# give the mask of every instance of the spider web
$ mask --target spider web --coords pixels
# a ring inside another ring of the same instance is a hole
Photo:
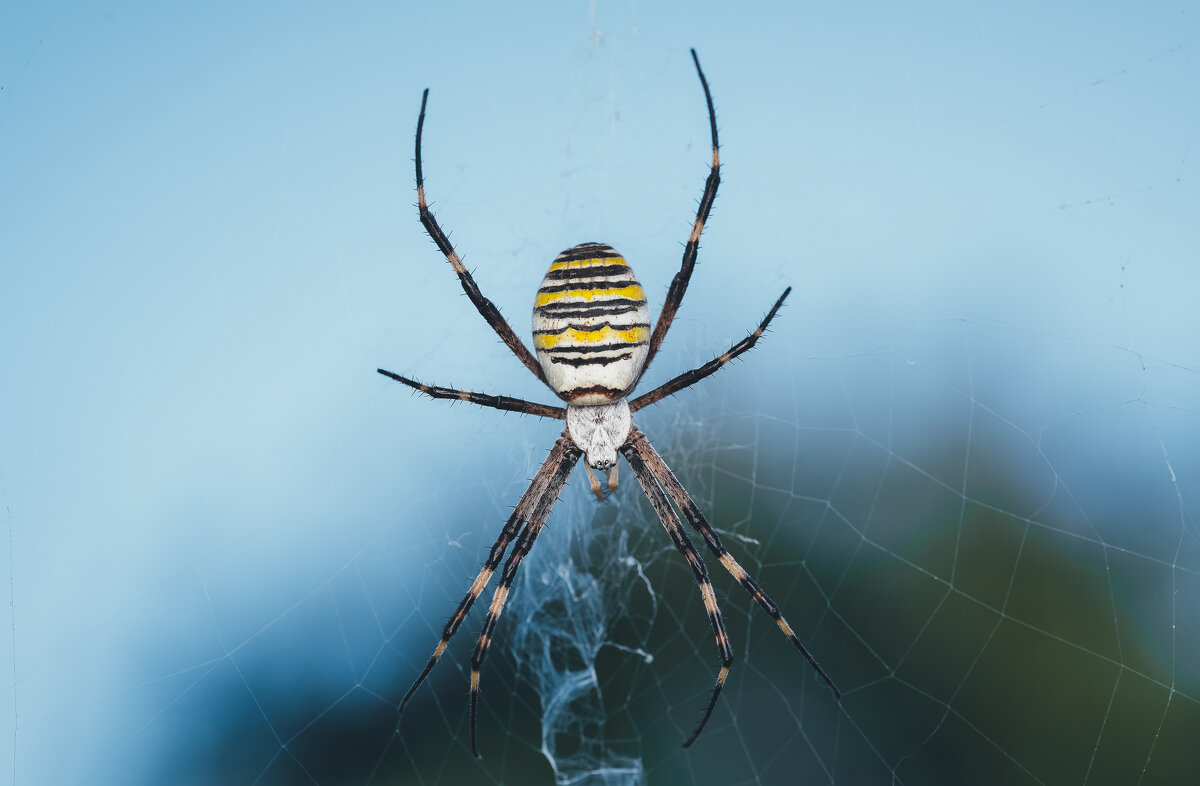
[[[977,9],[974,19],[876,8],[887,35],[831,15],[709,30],[678,9],[606,8],[517,28],[498,10],[464,20],[372,9],[353,19],[322,9],[293,10],[288,27],[267,16],[182,20],[119,8],[97,17],[65,5],[5,24],[0,125],[6,188],[0,198],[0,258],[7,260],[0,304],[5,405],[0,411],[0,500],[9,588],[0,778],[14,783],[1167,784],[1200,782],[1194,742],[1200,730],[1200,369],[1195,356],[1196,140],[1194,21],[1139,9],[1135,15]],[[410,214],[409,137],[421,86],[432,86],[425,156],[434,207],[484,288],[522,335],[530,295],[555,252],[586,239],[610,242],[627,255],[658,308],[705,175],[707,129],[686,47],[696,45],[714,89],[728,168],[684,307],[644,386],[708,361],[753,327],[784,285],[797,287],[763,342],[734,366],[636,417],[738,559],[760,582],[845,694],[836,700],[748,595],[705,553],[737,659],[713,718],[691,750],[680,749],[705,703],[719,662],[696,585],[628,472],[603,504],[574,475],[517,580],[483,672],[479,762],[470,756],[467,695],[471,651],[490,589],[402,717],[396,707],[559,429],[555,423],[417,399],[372,373],[379,365],[441,384],[549,401],[478,319]],[[450,28],[468,65],[441,65]]]

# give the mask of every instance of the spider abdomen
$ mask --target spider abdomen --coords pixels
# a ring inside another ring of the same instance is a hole
[[[548,384],[563,399],[578,406],[606,404],[624,397],[637,381],[646,360],[650,335],[649,313],[644,291],[625,260],[610,246],[598,243],[585,243],[564,251],[556,257],[540,286],[534,305],[532,322],[535,352]]]

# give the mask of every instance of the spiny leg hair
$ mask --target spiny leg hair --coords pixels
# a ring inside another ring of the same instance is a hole
[[[724,353],[706,364],[678,376],[658,387],[634,399],[629,402],[630,411],[634,412],[682,390],[711,375],[735,358],[754,347],[757,341],[763,334],[783,303],[790,293],[792,287],[788,287],[774,304],[764,319],[755,330]]]
[[[530,485],[517,504],[492,548],[487,560],[456,610],[445,626],[441,639],[423,670],[411,686],[400,703],[399,711],[403,712],[410,699],[432,670],[444,652],[450,640],[466,617],[476,600],[485,588],[499,565],[512,539],[517,536],[531,508],[543,495],[554,474],[569,451],[574,450],[570,436],[564,432],[552,448],[547,458],[532,480]]]
[[[706,520],[698,507],[667,465],[641,432],[635,426],[622,451],[633,465],[633,455],[645,462],[652,477],[659,482],[693,527],[702,537],[710,550],[727,570],[751,595],[754,599],[772,618],[783,633],[788,637],[834,694],[836,698],[841,699],[841,693],[832,680],[799,638],[795,634],[779,610],[778,606],[766,595],[746,570],[739,565],[722,544],[715,530]]]
[[[545,382],[545,376],[537,360],[502,316],[496,306],[483,295],[428,207],[424,190],[421,151],[422,133],[429,90],[424,89],[415,140],[415,167],[419,214],[420,220],[426,231],[458,275],[463,289],[478,311],[521,362],[539,379]]]
[[[650,365],[665,337],[681,304],[696,262],[700,238],[717,193],[720,179],[719,172],[718,134],[714,106],[708,84],[700,65],[696,51],[692,48],[691,55],[704,91],[709,117],[712,148],[712,164],[699,205],[693,227],[685,246],[680,270],[674,277],[669,287],[662,309],[649,341],[648,352],[642,374]]]
[[[548,462],[542,468],[553,466],[549,479],[536,504],[525,527],[505,563],[500,582],[494,594],[471,660],[470,719],[472,752],[476,758],[481,758],[477,746],[477,721],[480,671],[496,624],[503,610],[509,591],[522,560],[529,552],[557,500],[574,465],[582,453],[570,440],[569,434],[565,430],[559,444],[567,442],[557,464],[552,465]]]
[[[565,418],[565,408],[536,403],[510,397],[468,392],[450,388],[426,385],[417,381],[383,369],[377,369],[378,373],[400,382],[435,399],[458,400],[496,409],[561,420]]]
[[[721,666],[713,691],[700,720],[690,737],[683,743],[683,747],[689,747],[696,739],[710,718],[734,659],[733,653],[705,564],[688,537],[662,489],[633,443],[627,441],[621,450],[657,515],[677,549],[682,553],[691,568],[701,593],[707,615],[713,628],[721,661]]]

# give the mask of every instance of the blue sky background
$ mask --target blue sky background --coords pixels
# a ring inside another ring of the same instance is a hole
[[[190,733],[173,712],[255,659],[288,668],[310,661],[334,691],[352,689],[370,670],[347,643],[353,620],[372,619],[388,669],[409,674],[558,428],[554,424],[415,399],[373,372],[380,366],[441,384],[550,401],[474,312],[415,218],[411,152],[421,89],[431,88],[425,148],[429,198],[485,292],[525,338],[533,293],[553,255],[583,240],[610,242],[630,260],[659,311],[706,175],[708,124],[687,48],[697,48],[717,102],[725,175],[686,304],[648,381],[653,384],[717,355],[754,325],[784,286],[795,288],[771,335],[742,365],[651,420],[662,432],[714,418],[783,418],[784,454],[826,415],[902,463],[947,440],[982,445],[981,431],[942,430],[940,394],[998,420],[1081,509],[1127,522],[1096,538],[1158,561],[1159,576],[1178,579],[1177,622],[1195,613],[1198,380],[1200,217],[1200,18],[1190,3],[762,4],[743,12],[721,3],[541,3],[521,4],[34,4],[0,10],[0,513],[8,601],[0,609],[11,643],[0,648],[0,783],[138,783]],[[1155,535],[1134,526],[1147,513],[1119,483],[1134,483],[1171,523]],[[356,585],[362,609],[335,601],[340,583]],[[460,563],[429,562],[450,543],[465,553]],[[332,605],[314,617],[294,611],[327,595]],[[1178,683],[1170,682],[1196,702],[1200,682]],[[243,673],[246,696],[269,693]],[[1180,638],[1169,663],[1188,661]]]

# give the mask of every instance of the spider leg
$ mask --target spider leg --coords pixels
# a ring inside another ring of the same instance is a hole
[[[610,492],[615,492],[618,487],[618,468],[619,464],[614,463],[612,467],[608,472],[607,477],[607,486]]]
[[[410,699],[432,670],[444,652],[449,642],[467,615],[473,604],[486,586],[503,558],[510,542],[516,537],[532,507],[543,495],[554,474],[567,454],[574,449],[570,437],[564,434],[553,446],[547,459],[535,475],[526,491],[522,496],[492,548],[486,562],[458,607],[445,626],[442,636],[431,657],[400,703],[399,712],[403,711]]]
[[[720,178],[719,173],[718,134],[714,106],[707,82],[694,49],[691,54],[704,91],[709,117],[712,147],[712,162],[691,233],[685,246],[680,271],[674,276],[667,293],[663,307],[649,341],[649,348],[643,371],[649,366],[663,341],[681,304],[695,265],[701,235],[717,193]]]
[[[497,409],[548,418],[565,419],[565,408],[545,405],[505,396],[501,396],[461,391],[451,388],[427,385],[383,369],[377,369],[378,373],[400,382],[433,398],[463,401]]]
[[[415,167],[419,214],[420,220],[426,231],[458,275],[463,289],[478,311],[521,362],[539,379],[545,382],[545,377],[537,360],[502,316],[496,306],[482,294],[470,273],[466,268],[428,207],[423,184],[421,145],[425,109],[429,90],[424,89],[415,140]]]
[[[775,303],[758,327],[751,333],[720,356],[697,368],[679,375],[660,386],[628,402],[630,411],[634,412],[682,390],[711,375],[724,365],[753,347],[764,332],[791,291],[789,286]]]
[[[635,426],[622,451],[628,459],[635,455],[648,466],[650,474],[661,484],[691,524],[700,534],[709,548],[727,570],[752,596],[759,605],[773,618],[780,629],[794,644],[823,681],[827,684],[837,698],[841,699],[841,693],[832,680],[799,638],[795,634],[779,610],[778,606],[766,595],[746,570],[739,565],[722,544],[715,530],[706,520],[696,504],[660,456],[641,432]]]
[[[525,527],[505,563],[500,583],[495,591],[471,661],[472,667],[470,697],[471,713],[471,739],[472,751],[476,758],[481,758],[477,746],[477,720],[480,671],[496,624],[503,610],[509,591],[522,560],[529,552],[557,500],[574,465],[582,453],[571,441],[569,435],[565,431],[556,448],[561,444],[563,448],[556,464],[547,463],[539,474],[547,472],[547,481]]]
[[[700,590],[709,620],[713,628],[721,661],[721,667],[711,696],[700,721],[691,735],[682,745],[686,748],[694,742],[710,718],[734,659],[733,653],[705,564],[688,537],[662,489],[635,446],[629,441],[621,449],[656,513],[677,549],[683,554],[692,570]]]

